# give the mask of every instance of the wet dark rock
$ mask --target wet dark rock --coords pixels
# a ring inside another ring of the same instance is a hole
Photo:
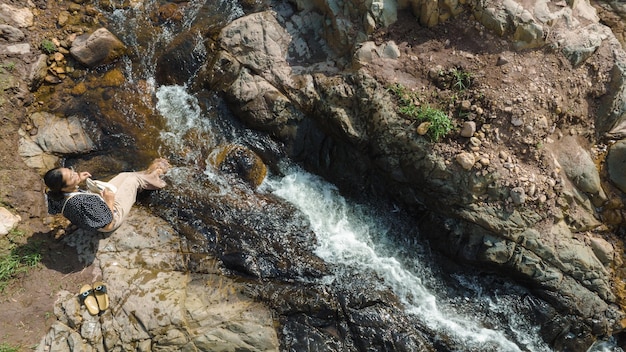
[[[607,159],[607,163],[609,174],[611,180],[618,188],[626,193],[626,140],[620,140],[614,144],[610,147]]]
[[[235,175],[241,178],[253,188],[258,187],[263,181],[267,173],[267,168],[261,159],[251,150],[239,145],[227,145],[221,147],[214,151],[212,161],[215,167],[222,172]]]
[[[348,324],[354,337],[359,337],[355,344],[358,350],[363,351],[402,351],[406,352],[415,351],[436,351],[424,338],[420,333],[410,326],[410,324],[403,315],[398,310],[387,308],[381,305],[369,306],[358,310],[350,309],[347,311],[348,319]]]
[[[224,253],[220,258],[226,268],[248,275],[258,278],[264,276],[275,276],[270,273],[264,273],[262,274],[259,270],[258,265],[256,265],[256,259],[252,257],[247,253],[243,252],[232,252],[228,253]]]
[[[182,85],[188,83],[190,79],[194,76],[204,62],[206,55],[203,48],[202,40],[195,31],[187,31],[177,37],[168,45],[163,54],[158,57],[155,77],[157,81],[162,84],[177,84]]]
[[[339,329],[335,326],[326,322],[320,322],[310,318],[308,315],[303,315],[291,317],[282,322],[282,347],[291,351],[309,351],[313,350],[329,352],[336,352],[355,351],[355,346],[341,337],[345,335],[345,329]]]
[[[319,277],[328,271],[323,261],[312,253],[316,241],[315,236],[309,227],[308,221],[291,206],[281,200],[250,192],[247,185],[232,183],[227,191],[207,180],[199,180],[206,185],[204,189],[194,189],[189,186],[193,183],[184,179],[188,177],[202,177],[180,174],[172,185],[177,189],[177,194],[164,191],[160,193],[158,202],[152,206],[163,216],[178,224],[180,231],[190,238],[194,246],[223,258],[225,265],[228,269],[258,278],[276,278],[282,280],[290,280],[303,277]],[[224,197],[214,197],[212,194],[225,192]],[[197,233],[207,234],[200,238]]]
[[[161,24],[167,22],[172,22],[176,23],[181,21],[183,17],[183,12],[181,8],[175,3],[167,3],[158,7],[157,11],[151,14],[151,18],[153,22]]]

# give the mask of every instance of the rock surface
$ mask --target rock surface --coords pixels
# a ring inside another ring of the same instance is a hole
[[[0,235],[7,235],[10,231],[14,229],[21,220],[19,216],[12,213],[7,209],[3,207],[0,207]]]
[[[118,38],[105,28],[100,28],[90,34],[81,35],[74,40],[70,49],[71,55],[82,64],[88,67],[93,67],[108,64],[118,59],[123,56],[126,50],[125,46]]]
[[[60,156],[68,154],[83,153],[87,153],[95,150],[95,144],[86,133],[77,115],[66,118],[61,118],[49,113],[41,112],[33,113],[30,118],[37,133],[33,136],[21,130],[22,137],[18,148],[20,155],[29,166],[40,171],[44,171],[54,167]]]
[[[137,209],[118,230],[107,236],[80,230],[65,237],[64,241],[76,248],[81,260],[87,264],[93,262],[98,269],[94,274],[105,282],[110,300],[110,308],[93,317],[80,303],[75,292],[60,291],[54,310],[58,319],[38,346],[37,351],[128,351],[178,350],[229,351],[239,350],[256,351],[278,351],[278,341],[271,312],[266,308],[245,295],[245,285],[239,284],[221,275],[218,270],[201,274],[188,272],[186,249],[176,232],[163,221]]]

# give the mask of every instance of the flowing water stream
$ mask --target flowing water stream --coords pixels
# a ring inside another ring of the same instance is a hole
[[[480,279],[459,275],[454,280],[461,286],[466,286],[468,294],[461,300],[441,298],[427,287],[443,282],[422,260],[428,260],[427,250],[416,241],[399,243],[395,239],[416,238],[416,234],[401,223],[404,219],[395,215],[394,210],[381,214],[373,207],[353,203],[343,198],[335,187],[316,176],[293,166],[283,169],[284,177],[270,175],[259,190],[274,194],[293,204],[307,216],[318,239],[317,255],[337,268],[337,274],[323,279],[326,285],[337,284],[350,286],[351,272],[371,272],[373,276],[372,285],[382,285],[388,287],[399,297],[407,312],[415,317],[433,333],[454,341],[457,346],[474,351],[547,351],[551,350],[539,338],[538,327],[517,312],[508,308],[512,293],[504,291],[502,297],[487,292],[491,289],[481,286]],[[162,86],[157,89],[157,108],[166,121],[166,129],[161,134],[162,141],[170,150],[183,149],[188,142],[184,138],[189,129],[199,129],[201,134],[220,133],[200,109],[197,99],[181,86]],[[507,319],[498,318],[503,326],[495,328],[486,328],[478,316],[484,319],[498,315]],[[209,165],[204,172],[218,182],[219,178]],[[201,156],[192,154],[186,162],[191,163]],[[455,308],[459,305],[463,306],[464,315]],[[227,182],[221,182],[221,187],[228,187]]]
[[[522,350],[501,331],[482,327],[482,323],[473,319],[454,312],[454,307],[450,306],[443,310],[439,306],[445,302],[439,299],[427,288],[425,283],[439,280],[424,269],[418,254],[425,251],[417,243],[405,253],[398,253],[397,243],[390,242],[387,236],[391,230],[386,224],[392,221],[393,214],[383,219],[369,210],[361,208],[346,201],[335,188],[318,177],[296,169],[280,179],[268,179],[268,189],[294,204],[308,216],[320,243],[316,253],[326,261],[336,264],[343,270],[371,271],[383,280],[403,302],[407,311],[416,316],[434,332],[451,336],[459,345],[470,350],[522,351]],[[544,344],[537,340],[537,329],[527,322],[522,322],[520,318],[518,323],[523,323],[510,328],[525,345],[525,349],[536,351],[545,351],[549,350]],[[503,309],[501,302],[487,302],[492,308]],[[484,299],[488,301],[494,298],[486,294]]]
[[[335,187],[318,177],[303,171],[286,160],[281,175],[270,174],[258,192],[276,195],[294,205],[308,219],[317,238],[315,254],[333,266],[334,273],[319,279],[321,284],[351,286],[352,273],[371,273],[371,286],[384,286],[395,294],[408,314],[427,330],[433,340],[447,339],[453,345],[452,350],[465,351],[551,351],[539,336],[539,327],[524,310],[526,293],[520,288],[506,282],[491,286],[493,279],[486,279],[470,272],[447,273],[438,267],[426,244],[421,243],[419,234],[411,222],[399,210],[382,205],[362,204],[344,198]],[[170,173],[173,178],[180,170],[202,168],[203,174],[213,180],[224,195],[228,185],[206,160],[210,157],[210,150],[222,142],[238,143],[245,133],[224,120],[222,103],[208,91],[205,96],[191,93],[185,85],[158,85],[155,80],[155,68],[158,55],[178,34],[192,29],[200,16],[218,17],[225,23],[242,15],[243,11],[237,3],[229,1],[195,0],[190,1],[183,18],[179,23],[154,26],[149,14],[160,2],[149,0],[138,6],[123,7],[110,11],[109,19],[111,28],[134,51],[124,63],[128,85],[141,87],[147,97],[143,102],[160,115],[163,120],[155,121],[159,131],[158,142],[159,153],[175,159],[177,167]],[[200,44],[193,49],[199,61],[207,56]],[[596,351],[610,350],[611,344],[597,345]]]
[[[458,351],[552,351],[539,337],[539,326],[525,315],[523,309],[517,309],[524,300],[520,295],[520,288],[504,285],[489,286],[489,282],[470,273],[454,274],[452,278],[443,279],[435,264],[428,262],[432,256],[420,241],[411,224],[397,209],[389,209],[352,202],[344,198],[336,187],[317,176],[309,173],[294,165],[289,165],[283,171],[283,176],[270,175],[258,191],[274,194],[295,205],[309,220],[318,240],[316,254],[329,263],[335,264],[336,273],[321,280],[326,285],[340,284],[349,287],[352,274],[358,272],[371,272],[374,278],[370,284],[387,286],[397,295],[407,311],[429,329],[436,339],[444,337],[453,341]],[[219,133],[217,127],[212,125],[199,108],[196,98],[180,86],[161,86],[157,91],[159,112],[166,118],[168,129],[162,132],[163,142],[173,149],[182,147],[187,142],[181,137],[190,128],[195,127],[207,132]],[[449,290],[441,287],[444,282],[451,283],[465,292],[462,296],[445,297],[439,294]],[[613,351],[614,346],[609,340],[596,345],[590,351]],[[219,180],[219,176],[208,166],[204,172],[227,189],[228,183]]]

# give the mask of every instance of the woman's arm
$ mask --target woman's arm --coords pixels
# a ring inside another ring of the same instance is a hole
[[[107,232],[112,230],[114,226],[115,218],[114,213],[115,215],[115,193],[111,192],[110,190],[105,188],[101,193],[103,199],[113,215],[113,219],[110,223],[103,227],[102,228],[103,231],[107,231]]]

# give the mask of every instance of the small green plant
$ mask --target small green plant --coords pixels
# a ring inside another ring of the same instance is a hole
[[[20,351],[20,347],[18,346],[12,346],[6,343],[0,343],[0,352],[18,352]]]
[[[408,108],[412,105],[415,106],[414,102],[416,98],[415,94],[407,91],[407,89],[402,85],[397,83],[387,88],[391,92],[399,99],[399,104],[400,108]]]
[[[427,134],[431,140],[436,142],[449,133],[452,129],[452,123],[449,117],[444,111],[426,106],[428,107],[419,107],[416,118],[421,121],[425,121],[430,123]]]
[[[387,89],[396,96],[398,100],[398,112],[410,119],[422,122],[429,122],[429,125],[427,135],[432,141],[437,141],[451,131],[452,127],[452,122],[446,113],[439,109],[432,108],[428,106],[424,107],[418,105],[418,100],[416,94],[412,92],[408,92],[405,87],[399,84],[394,84]]]
[[[45,39],[41,41],[40,48],[44,53],[49,54],[51,54],[57,51],[57,48],[55,44],[51,40]]]
[[[5,64],[0,65],[0,69],[1,68],[10,72],[14,70],[16,64],[14,62],[10,62]]]
[[[464,90],[469,88],[471,85],[473,81],[473,77],[471,73],[463,71],[464,70],[458,69],[454,69],[452,70],[453,80],[453,87],[460,91],[464,91]]]
[[[4,291],[4,290],[8,285],[11,279],[21,271],[19,257],[13,254],[8,254],[0,257],[0,292]]]
[[[21,273],[26,272],[29,268],[37,266],[41,260],[41,243],[31,243],[26,245],[18,247],[14,247],[6,254],[0,255],[0,292],[4,291],[9,284],[11,280]]]
[[[398,100],[398,110],[401,114],[405,115],[410,118],[415,118],[417,114],[418,104],[418,100],[416,94],[412,92],[407,91],[405,87],[397,83],[387,88]]]
[[[9,240],[11,243],[15,243],[16,239],[21,238],[24,236],[25,232],[16,228],[14,228],[9,231],[8,236]]]

